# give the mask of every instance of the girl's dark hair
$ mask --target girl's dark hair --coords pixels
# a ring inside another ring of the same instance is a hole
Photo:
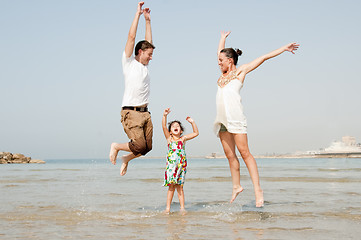
[[[145,40],[141,40],[143,41],[140,41],[136,44],[135,49],[135,55],[136,57],[139,53],[140,48],[142,51],[146,51],[145,50],[150,48],[155,49],[155,46],[149,42]]]
[[[184,132],[184,128],[181,122],[177,120],[175,120],[168,123],[168,131],[170,132],[171,131],[171,127],[173,123],[178,123],[180,126],[181,131]]]
[[[226,57],[228,58],[232,58],[234,60],[234,64],[237,65],[238,59],[238,57],[242,55],[242,51],[240,49],[226,48],[225,48],[220,51],[221,53],[225,53]]]

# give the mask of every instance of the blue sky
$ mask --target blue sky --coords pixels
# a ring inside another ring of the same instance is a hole
[[[241,48],[244,53],[239,60],[240,65],[291,42],[297,42],[302,45],[295,55],[286,53],[266,62],[258,69],[247,76],[241,93],[248,122],[248,134],[250,149],[253,154],[284,153],[319,149],[346,135],[354,136],[361,143],[361,113],[358,108],[361,104],[359,62],[361,35],[359,28],[361,3],[357,1],[229,1],[190,1],[153,0],[144,2],[151,10],[153,37],[156,48],[150,65],[151,89],[150,109],[154,126],[154,147],[149,156],[163,156],[166,152],[166,144],[161,128],[161,119],[164,108],[169,107],[173,110],[168,120],[178,119],[184,122],[187,131],[191,131],[191,126],[184,120],[188,115],[195,119],[201,135],[187,144],[187,154],[192,155],[206,155],[212,152],[223,152],[219,140],[213,133],[213,124],[215,113],[216,82],[220,74],[217,63],[216,52],[221,30],[231,30],[226,46]],[[107,158],[111,141],[124,142],[128,140],[120,123],[120,110],[123,92],[123,79],[121,65],[121,56],[138,1],[111,1],[79,0],[52,1],[46,0],[20,1],[0,0],[0,27],[2,31],[0,44],[1,84],[0,151],[19,152],[35,158],[47,159],[58,158]],[[144,38],[145,24],[142,17],[138,29],[137,41]]]

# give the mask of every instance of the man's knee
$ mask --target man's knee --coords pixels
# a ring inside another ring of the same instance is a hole
[[[136,155],[141,154],[141,155],[145,155],[150,151],[152,150],[152,146],[148,146],[146,142],[142,141],[132,141],[129,143],[129,147],[132,152]]]
[[[131,140],[129,143],[129,148],[132,152],[135,155],[142,154],[143,150],[144,152],[145,147],[145,143],[143,141]]]
[[[145,147],[142,153],[140,154],[145,155],[152,150],[152,138],[150,137],[146,137],[146,140]]]
[[[142,152],[140,153],[143,155],[145,155],[152,150],[152,146],[146,146]]]

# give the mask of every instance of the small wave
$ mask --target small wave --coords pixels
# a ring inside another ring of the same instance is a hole
[[[105,195],[112,196],[121,196],[124,194],[116,193],[109,193]]]
[[[353,196],[361,196],[361,194],[357,192],[345,192],[345,194]]]
[[[231,181],[231,177],[224,177],[214,176],[216,177],[204,178],[187,178],[186,181],[195,182],[227,182]]]
[[[229,182],[231,181],[231,177],[219,177],[215,176],[217,177],[203,178],[186,178],[186,182]],[[163,180],[159,178],[149,178],[145,179],[137,179],[140,181],[148,183],[152,183],[163,182]]]
[[[143,182],[150,183],[157,183],[157,182],[161,184],[162,184],[162,180],[159,178],[149,178],[147,179],[140,179],[138,180]]]
[[[75,169],[62,168],[59,168],[55,169],[31,169],[28,171],[37,172],[46,172],[61,171],[82,171],[85,169],[79,169],[73,168]]]
[[[361,179],[351,178],[332,178],[312,177],[262,177],[262,180],[266,180],[272,182],[338,182],[342,183],[357,182],[361,182]]]
[[[25,183],[29,182],[29,180],[23,179],[10,179],[8,180],[0,180],[0,184],[4,184],[19,183]]]
[[[20,185],[12,184],[8,184],[10,185],[6,185],[3,187],[18,187]]]
[[[271,227],[267,228],[268,230],[279,231],[309,231],[314,229],[312,227],[308,227],[294,228],[290,228],[274,227]]]
[[[335,213],[336,212],[326,212],[322,213],[322,215],[327,217],[327,218],[331,217],[334,218],[345,219],[355,221],[360,221],[361,219],[361,214],[359,213],[351,213],[356,211],[353,210],[352,212],[348,211]],[[359,208],[357,212],[361,211],[360,210]]]
[[[59,180],[54,178],[44,179],[38,179],[30,178],[28,179],[12,179],[4,180],[0,180],[0,184],[10,184],[12,185],[24,183],[24,184],[28,183],[39,182],[52,182],[59,181]]]
[[[273,217],[271,213],[254,211],[242,211],[244,212],[231,213],[227,213],[223,212],[215,214],[212,218],[226,222],[230,222],[234,223],[238,222],[242,223],[243,222],[255,222],[264,221],[269,219]]]
[[[323,172],[360,172],[361,170],[361,168],[319,168],[318,171]]]

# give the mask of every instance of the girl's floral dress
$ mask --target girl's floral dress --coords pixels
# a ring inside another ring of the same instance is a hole
[[[168,151],[166,167],[165,174],[164,182],[164,186],[169,186],[170,184],[174,184],[183,185],[184,183],[186,171],[187,163],[185,151],[185,145],[181,139],[174,141],[172,140],[168,145]]]

